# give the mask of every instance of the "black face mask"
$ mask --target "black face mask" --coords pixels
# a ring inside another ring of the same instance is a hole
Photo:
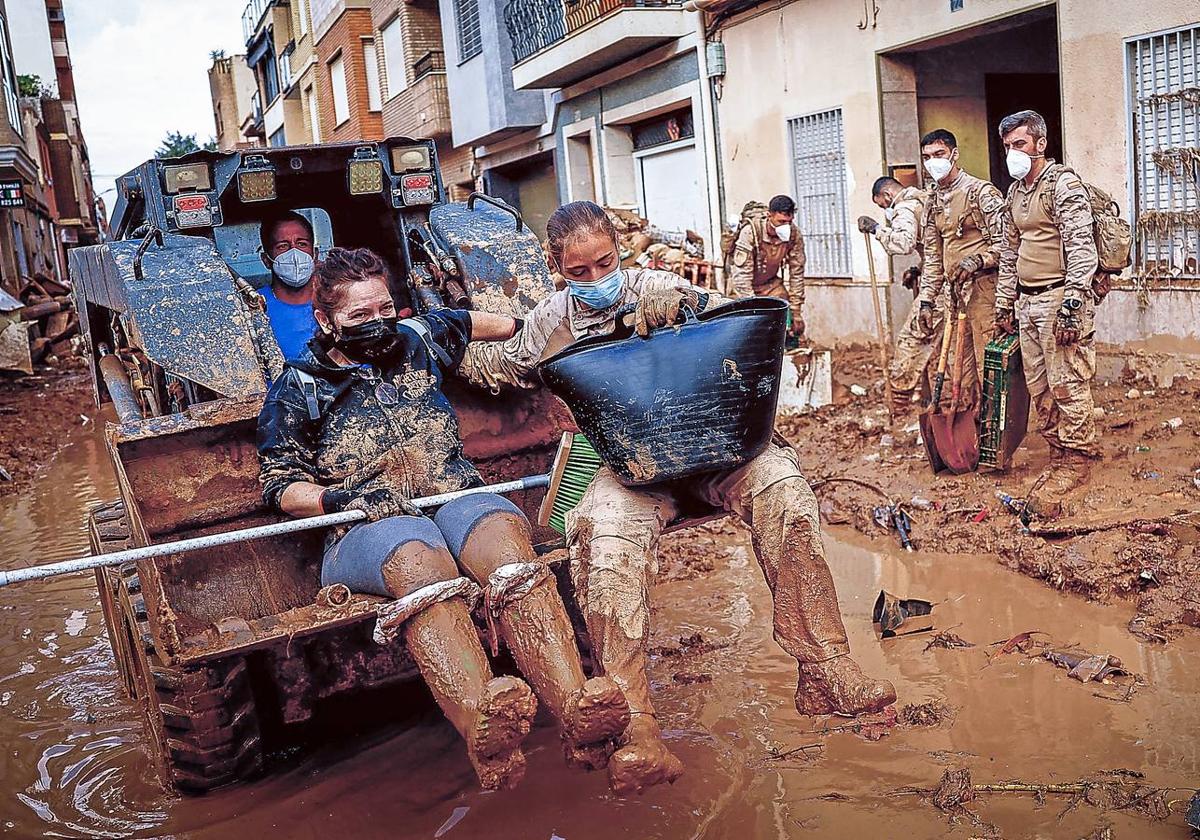
[[[340,328],[333,340],[333,346],[355,361],[370,363],[377,363],[385,361],[399,350],[401,342],[397,327],[398,318],[393,316],[373,319],[362,323]]]

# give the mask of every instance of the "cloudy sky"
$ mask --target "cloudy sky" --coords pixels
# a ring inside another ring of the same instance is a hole
[[[82,128],[88,145],[97,193],[111,188],[115,178],[151,156],[168,130],[195,134],[203,142],[215,133],[207,76],[211,50],[223,49],[230,54],[242,51],[240,18],[247,0],[65,0],[66,18]],[[114,195],[111,191],[103,196],[111,213]]]

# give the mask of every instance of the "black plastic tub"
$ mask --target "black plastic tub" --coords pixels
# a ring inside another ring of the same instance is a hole
[[[689,311],[683,324],[655,330],[645,339],[620,323],[613,335],[591,337],[574,343],[540,365],[543,382],[572,409],[577,424],[622,483],[633,486],[652,484],[741,466],[762,452],[771,441],[779,389],[788,307],[780,298],[755,297],[738,300],[696,315]]]

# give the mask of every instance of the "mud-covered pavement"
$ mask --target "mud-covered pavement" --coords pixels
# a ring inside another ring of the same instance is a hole
[[[275,836],[564,838],[811,837],[1089,837],[1109,826],[1114,838],[1186,837],[1181,811],[1200,777],[1200,705],[1196,702],[1200,636],[1183,624],[1164,626],[1168,644],[1128,632],[1144,592],[1112,586],[1107,602],[1087,599],[1008,569],[994,551],[1008,540],[1032,540],[994,501],[995,484],[1019,489],[1039,469],[1045,453],[1019,454],[1017,474],[931,480],[914,458],[863,459],[879,450],[879,431],[851,433],[849,424],[864,410],[851,402],[789,427],[794,432],[842,429],[801,450],[811,475],[855,475],[905,499],[917,494],[955,506],[988,505],[992,513],[980,523],[961,524],[964,514],[915,511],[920,552],[905,553],[859,514],[875,492],[851,485],[818,487],[828,516],[848,523],[827,528],[826,544],[855,654],[869,673],[895,681],[903,723],[879,722],[852,730],[841,720],[799,718],[794,711],[795,664],[771,640],[770,599],[742,528],[717,523],[666,537],[663,577],[655,592],[652,679],[665,731],[688,771],[676,785],[624,800],[607,794],[604,775],[565,770],[556,731],[544,714],[528,742],[529,772],[516,792],[481,794],[457,736],[421,690],[396,691],[328,710],[305,744],[272,758],[273,773],[258,782],[198,798],[179,798],[158,789],[136,708],[120,694],[92,579],[82,576],[0,589],[0,831],[14,837],[176,837]],[[87,551],[82,519],[87,503],[116,494],[95,428],[79,425],[69,446],[21,493],[0,500],[4,566],[48,561]],[[1143,807],[1107,811],[1101,798],[1024,792],[979,792],[953,822],[912,788],[935,789],[946,769],[970,769],[973,782],[1070,783],[1121,768],[1144,775],[1106,777],[1165,790],[1139,800],[1171,804],[1172,814],[1160,823]],[[975,647],[928,647],[933,632],[878,641],[869,620],[879,589],[934,602],[933,621]],[[1159,497],[1128,477],[1104,496],[1126,493],[1139,504],[1196,505],[1181,480],[1189,476],[1194,440],[1187,427],[1146,441],[1151,451],[1126,456],[1131,466],[1169,446]],[[1035,642],[1118,657],[1140,682],[1082,683],[1038,656],[1036,645],[1006,653],[993,644],[1036,629]],[[1174,545],[1190,552],[1192,531],[1172,524],[1166,536],[1108,531],[1111,547],[1152,545],[1163,569]],[[1155,429],[1154,409],[1133,403],[1134,428]],[[1084,537],[1032,553],[1083,552]],[[1111,433],[1105,446],[1138,446]],[[906,707],[939,701],[933,715]],[[1090,568],[1080,561],[1073,581]]]

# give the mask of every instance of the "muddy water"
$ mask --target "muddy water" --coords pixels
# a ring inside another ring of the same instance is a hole
[[[1200,705],[1196,701],[1200,641],[1193,637],[1164,648],[1144,646],[1125,631],[1126,610],[1081,602],[999,568],[990,558],[884,554],[832,538],[828,546],[854,649],[867,671],[893,679],[904,703],[942,697],[957,711],[953,722],[934,728],[896,730],[876,743],[848,733],[814,734],[821,721],[798,718],[790,707],[796,669],[770,638],[769,598],[745,539],[700,535],[713,552],[717,570],[699,580],[666,582],[656,592],[655,645],[697,632],[725,646],[698,656],[658,656],[652,670],[664,728],[688,770],[677,785],[623,801],[608,796],[602,776],[564,770],[555,732],[544,720],[527,742],[530,763],[525,782],[514,793],[479,793],[457,735],[428,708],[416,717],[418,726],[343,726],[355,734],[278,760],[276,773],[255,784],[192,800],[166,795],[156,787],[136,709],[119,695],[92,581],[83,576],[0,591],[0,831],[16,837],[290,837],[603,838],[848,837],[967,838],[981,833],[970,825],[952,826],[916,798],[887,795],[906,785],[933,786],[947,766],[968,766],[979,783],[1010,779],[1066,782],[1099,769],[1138,768],[1152,785],[1183,787],[1200,779]],[[87,502],[114,494],[101,445],[86,437],[60,455],[33,493],[0,509],[1,555],[6,566],[70,556],[87,545],[80,525]],[[1183,837],[1179,815],[1164,825],[1080,807],[1058,820],[1066,801],[1052,797],[1040,809],[1027,794],[1004,794],[979,803],[979,813],[1009,837],[1081,837],[1108,823],[1118,837]],[[985,644],[1031,629],[1120,657],[1149,683],[1126,704],[1092,696],[1112,689],[1078,683],[1048,664],[1011,655],[987,664]],[[928,634],[880,642],[872,636],[868,613],[880,586],[896,594],[938,601],[936,620],[980,648],[923,652]],[[807,758],[772,760],[772,752],[808,744]]]

